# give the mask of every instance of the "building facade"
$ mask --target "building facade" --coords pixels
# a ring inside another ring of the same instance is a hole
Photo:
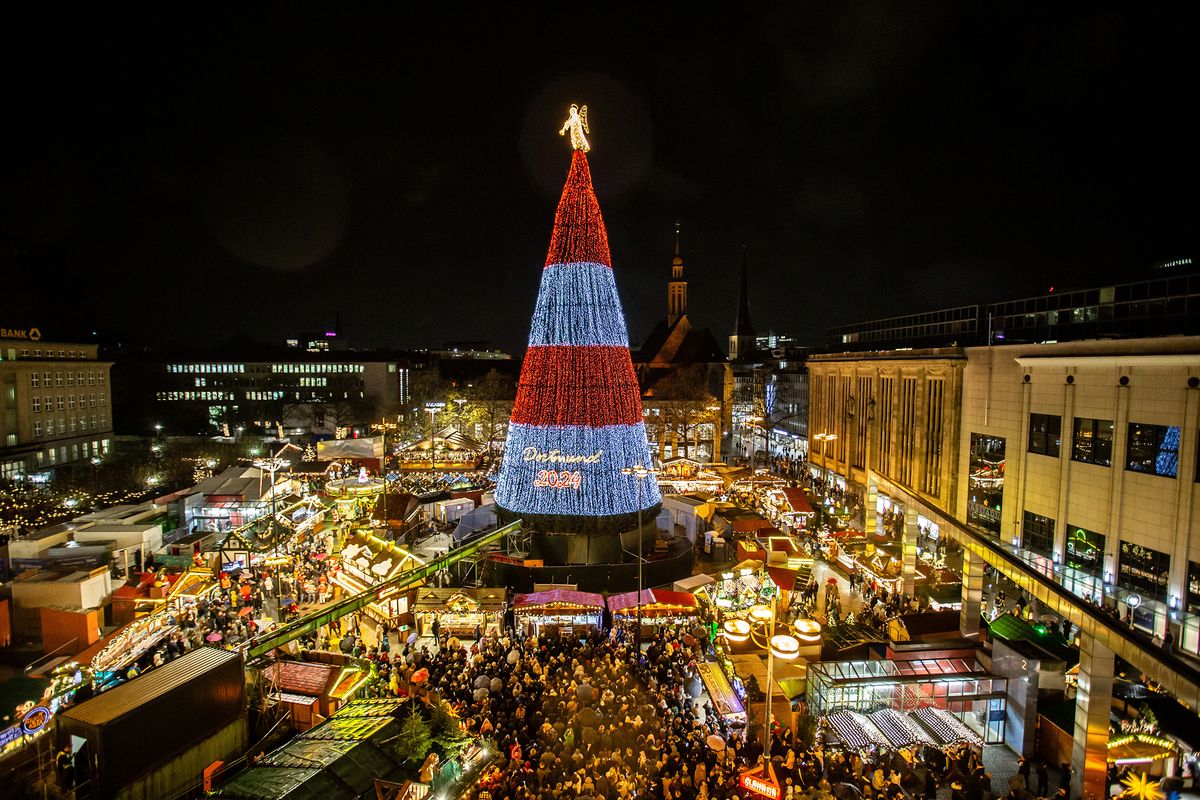
[[[111,362],[99,361],[96,344],[53,343],[42,341],[36,329],[19,330],[4,329],[0,344],[0,469],[0,479],[36,478],[49,475],[55,467],[103,457],[110,450],[112,433],[110,378]]]
[[[1200,492],[1200,337],[1169,337],[816,355],[809,362],[812,389],[809,430],[814,431],[810,467],[868,490],[867,508],[878,508],[869,489],[876,475],[900,486],[972,528],[1006,544],[1035,570],[1051,575],[1077,596],[1114,607],[1138,629],[1162,636],[1170,629],[1179,648],[1200,655],[1200,533],[1195,525]]]
[[[951,512],[957,499],[957,456],[960,442],[958,422],[966,357],[961,350],[946,348],[921,351],[887,351],[810,356],[807,363],[809,382],[808,427],[810,465],[839,484],[869,485],[868,469],[883,474],[935,505]]]
[[[166,434],[230,435],[238,428],[273,431],[279,427],[290,433],[335,433],[338,428],[368,423],[376,413],[404,414],[409,397],[413,366],[406,354],[351,351],[314,353],[292,350],[265,357],[260,354],[245,358],[160,356],[120,360],[115,373],[124,412],[118,426],[126,433],[144,433],[146,425],[161,424]]]

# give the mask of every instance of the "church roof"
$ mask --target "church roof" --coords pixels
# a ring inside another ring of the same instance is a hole
[[[684,315],[672,325],[665,320],[660,320],[633,357],[635,363],[668,366],[675,366],[705,363],[725,362],[726,355],[709,329],[693,329]]]

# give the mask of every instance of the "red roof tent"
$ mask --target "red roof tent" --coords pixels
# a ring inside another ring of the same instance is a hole
[[[641,603],[643,607],[651,605],[662,605],[675,606],[693,609],[697,607],[696,599],[693,593],[656,589],[641,591]],[[609,610],[613,612],[638,607],[637,590],[608,597],[607,602]]]
[[[513,605],[515,609],[543,607],[556,603],[566,603],[586,607],[600,609],[605,605],[603,596],[599,594],[565,589],[554,589],[534,593],[517,595],[514,599]]]
[[[795,513],[813,514],[814,511],[807,497],[802,489],[794,487],[787,487],[782,490],[791,509]]]
[[[768,566],[767,571],[773,582],[783,591],[792,591],[795,585],[797,574],[797,570],[781,566]]]

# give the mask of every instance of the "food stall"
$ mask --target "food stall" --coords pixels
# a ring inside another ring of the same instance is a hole
[[[517,595],[513,602],[514,614],[517,626],[523,626],[532,636],[547,633],[551,635],[558,634],[565,637],[600,628],[605,605],[604,598],[599,594],[568,589],[553,589],[533,593]]]
[[[438,621],[439,631],[451,635],[473,638],[477,628],[486,635],[489,631],[502,631],[504,613],[507,606],[507,588],[444,588],[422,587],[416,590],[411,604],[419,634],[423,636],[433,636],[433,622]]]
[[[366,530],[359,530],[352,534],[341,553],[341,568],[332,574],[332,582],[346,594],[357,594],[385,583],[406,571],[421,566],[424,562],[397,543],[385,540]],[[382,589],[375,599],[364,608],[366,615],[381,623],[391,625],[403,624],[399,618],[409,612],[408,595],[393,587]]]
[[[717,662],[704,661],[697,663],[697,671],[704,687],[716,710],[727,722],[745,724],[747,720],[746,710],[742,701],[731,685],[725,673]]]
[[[668,626],[676,626],[696,620],[700,611],[696,596],[689,592],[675,591],[659,589],[650,589],[641,591],[641,614],[643,630],[647,627]],[[623,623],[636,626],[639,603],[637,591],[608,596],[607,604],[615,623]]]

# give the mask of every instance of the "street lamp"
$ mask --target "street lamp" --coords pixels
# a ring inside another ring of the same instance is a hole
[[[269,458],[253,459],[252,464],[260,469],[269,471],[271,478],[271,507],[270,528],[274,561],[279,556],[278,543],[276,529],[276,493],[275,476],[276,472],[286,466],[290,466],[290,462],[281,458],[282,454],[289,449],[294,449],[299,452],[303,452],[298,446],[289,442],[285,444]],[[276,574],[279,569],[276,565]]]
[[[431,443],[430,447],[431,461],[431,472],[436,470],[436,435],[435,418],[437,413],[445,408],[445,402],[431,402],[425,404],[425,410],[430,414],[431,422]]]
[[[772,594],[769,605],[758,604],[748,609],[748,619],[739,618],[726,620],[722,626],[722,633],[729,641],[737,643],[752,640],[756,646],[766,649],[768,657],[764,709],[763,776],[769,775],[770,761],[770,736],[771,710],[774,680],[774,658],[786,661],[794,660],[799,656],[800,642],[799,637],[786,633],[776,633],[776,612],[779,591],[777,587]],[[812,638],[807,627],[802,632]],[[797,628],[797,634],[803,633]]]
[[[638,553],[638,581],[636,635],[635,641],[637,658],[640,658],[640,650],[642,627],[643,584],[644,542],[642,511],[642,480],[649,476],[657,474],[659,470],[638,465],[622,469],[622,474],[635,477],[637,481]]]
[[[463,405],[468,401],[464,398],[455,398],[453,402],[457,404],[458,408],[457,413],[460,433],[465,433],[462,416],[462,411]]]
[[[821,478],[823,483],[825,482],[827,473],[827,447],[826,443],[836,440],[838,438],[836,434],[826,433],[817,433],[812,438],[823,443],[821,448],[822,462],[822,467]]]

